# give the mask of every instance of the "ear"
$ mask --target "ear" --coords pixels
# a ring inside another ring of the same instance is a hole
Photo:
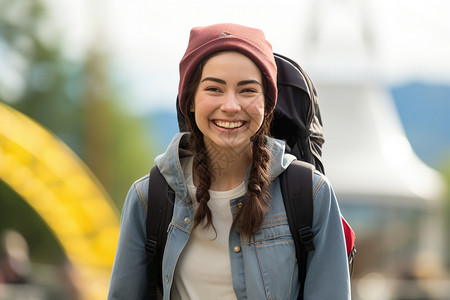
[[[190,112],[195,112],[195,106],[193,102],[190,106]]]

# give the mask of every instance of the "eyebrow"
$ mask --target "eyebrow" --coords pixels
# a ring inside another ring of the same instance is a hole
[[[223,80],[218,78],[212,77],[205,77],[205,78],[201,80],[201,82],[210,81],[216,82],[222,84],[226,85],[226,81]]]
[[[205,78],[200,81],[202,82],[207,81],[211,81],[226,85],[226,81],[218,78],[212,77],[205,77]],[[245,80],[238,82],[237,86],[238,85],[239,86],[250,84],[257,84],[261,86],[263,85],[258,81],[256,80]]]
[[[241,81],[238,83],[238,87],[239,86],[250,84],[257,84],[261,86],[263,85],[258,81],[256,80],[243,80],[245,81]]]

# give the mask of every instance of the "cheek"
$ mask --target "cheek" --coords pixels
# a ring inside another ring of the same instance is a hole
[[[193,111],[195,116],[195,120],[198,127],[203,128],[208,125],[206,124],[209,122],[209,118],[213,110],[212,105],[207,101],[202,101],[202,99],[200,99],[194,103],[196,104],[194,105],[193,106]]]
[[[201,99],[197,101],[195,101],[191,107],[192,111],[194,112],[196,116],[200,117],[205,115],[207,113],[208,109],[208,107],[207,102],[203,101]]]
[[[248,111],[251,116],[252,116],[252,120],[257,124],[258,124],[258,128],[262,123],[264,118],[265,108],[264,101],[257,101],[257,102],[250,106]]]

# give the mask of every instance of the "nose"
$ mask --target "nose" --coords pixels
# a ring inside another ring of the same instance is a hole
[[[241,110],[241,107],[239,101],[234,93],[228,93],[224,98],[221,106],[221,110],[225,112],[237,112]]]

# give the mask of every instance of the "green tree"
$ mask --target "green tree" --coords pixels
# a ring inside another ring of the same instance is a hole
[[[0,99],[29,116],[45,127],[50,129],[66,142],[71,148],[80,154],[81,136],[81,87],[84,70],[79,64],[70,62],[64,59],[58,45],[58,39],[54,32],[46,21],[48,17],[44,4],[38,0],[0,0],[0,41],[2,57],[8,57],[2,63],[4,67],[3,75],[0,81]]]
[[[93,47],[81,61],[71,61],[64,57],[58,32],[49,26],[47,10],[43,0],[0,0],[0,54],[3,58],[0,68],[0,100],[27,115],[54,133],[82,158],[100,180],[120,209],[129,186],[133,180],[145,174],[151,168],[151,159],[154,155],[150,148],[143,121],[129,114],[120,105],[120,91],[115,90],[108,74],[108,56]],[[0,229],[15,228],[27,238],[35,260],[46,262],[60,262],[64,256],[58,244],[41,218],[4,184],[0,182]]]

